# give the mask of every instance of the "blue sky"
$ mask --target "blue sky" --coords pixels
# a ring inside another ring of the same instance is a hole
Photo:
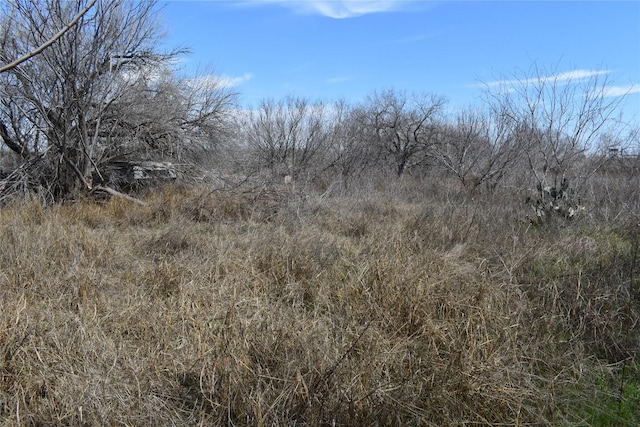
[[[255,105],[264,98],[280,98],[291,95],[331,101],[340,98],[358,102],[374,91],[391,88],[409,92],[428,92],[446,96],[454,107],[477,103],[479,81],[487,83],[511,77],[516,72],[529,70],[533,63],[548,71],[568,75],[600,71],[611,83],[610,94],[629,92],[624,105],[627,113],[640,115],[640,1],[472,1],[350,0],[297,1],[291,0],[219,0],[199,1],[171,0],[163,7],[168,46],[190,47],[192,53],[180,64],[186,72],[213,70],[240,94],[242,105]]]

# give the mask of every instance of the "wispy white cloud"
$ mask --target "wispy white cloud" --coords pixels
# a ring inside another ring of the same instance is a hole
[[[512,85],[552,82],[560,83],[573,81],[574,82],[612,73],[612,70],[586,70],[578,69],[546,76],[534,77],[526,79],[510,79],[494,81],[482,84],[489,86],[508,86]]]
[[[205,87],[228,88],[236,87],[250,80],[254,77],[252,73],[245,73],[240,76],[232,76],[209,74],[195,77],[189,80],[189,85],[196,87]]]
[[[508,93],[514,91],[514,86],[518,85],[542,83],[548,82],[561,83],[577,82],[598,76],[611,74],[614,70],[590,70],[579,69],[551,75],[524,79],[509,79],[494,81],[486,83],[481,83],[480,86],[501,87]],[[606,86],[602,88],[600,93],[606,97],[614,97],[623,96],[631,94],[640,93],[640,83],[636,83],[624,86]]]
[[[609,97],[614,97],[623,96],[631,94],[640,93],[640,84],[633,84],[625,86],[609,86],[604,89],[604,96]]]
[[[395,11],[400,9],[415,0],[251,0],[242,3],[255,5],[276,4],[289,8],[298,13],[309,14],[317,14],[336,19],[342,19],[360,16],[375,13]]]
[[[220,76],[219,81],[222,86],[227,87],[235,87],[240,85],[252,79],[255,76],[251,73],[244,73],[243,75],[234,77],[230,76]]]

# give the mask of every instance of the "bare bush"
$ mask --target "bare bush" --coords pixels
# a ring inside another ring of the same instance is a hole
[[[435,157],[439,163],[456,177],[465,188],[474,190],[482,186],[492,189],[508,174],[512,172],[511,167],[521,153],[522,148],[515,136],[510,130],[507,119],[503,112],[485,112],[470,109],[458,112],[452,122],[441,124],[437,143],[433,145],[429,154]]]
[[[404,93],[390,90],[375,92],[359,107],[359,119],[368,141],[375,146],[379,153],[389,157],[389,162],[397,176],[401,177],[409,166],[418,159],[418,155],[425,152],[436,142],[437,126],[437,120],[445,104],[445,99],[436,95],[422,94],[414,94],[410,96]]]
[[[249,115],[245,137],[249,147],[253,151],[259,166],[265,168],[280,179],[286,175],[290,175],[294,181],[306,173],[311,173],[315,161],[320,159],[326,149],[331,133],[327,105],[321,101],[312,102],[308,99],[288,97],[282,101],[263,100],[257,110],[252,110]]]
[[[549,189],[560,189],[567,181],[572,192],[580,195],[587,179],[595,169],[585,170],[584,158],[597,152],[599,138],[608,132],[618,133],[625,127],[616,120],[622,97],[609,97],[606,90],[609,83],[605,72],[559,73],[554,69],[549,70],[538,68],[535,64],[529,72],[517,73],[510,78],[486,84],[484,97],[490,110],[502,117],[512,136],[518,139],[517,145],[522,147],[523,160],[522,165],[536,188]]]
[[[115,158],[148,158],[150,154],[160,157],[180,155],[184,143],[208,142],[222,122],[221,117],[229,106],[232,95],[214,84],[191,86],[177,80],[170,72],[170,61],[180,52],[160,53],[158,47],[160,37],[156,3],[108,0],[91,9],[49,47],[30,59],[0,74],[3,84],[0,105],[0,136],[4,145],[27,161],[41,155],[46,164],[33,179],[56,200],[65,199],[79,187],[86,187],[87,178],[93,175],[94,180],[106,181],[101,172],[102,166]],[[80,0],[62,3],[46,0],[35,2],[16,0],[5,9],[2,60],[6,61],[43,44],[87,6],[88,1]]]

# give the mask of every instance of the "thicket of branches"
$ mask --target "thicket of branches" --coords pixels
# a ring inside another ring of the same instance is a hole
[[[445,114],[446,99],[433,94],[407,93],[390,89],[374,93],[361,102],[350,104],[343,101],[331,104],[305,99],[288,98],[284,101],[267,101],[251,112],[237,134],[238,142],[275,182],[280,182],[287,175],[303,182],[320,178],[346,185],[363,177],[391,180],[406,176],[450,181],[460,194],[484,194],[489,198],[498,190],[502,196],[517,197],[529,203],[533,221],[537,223],[552,221],[556,218],[572,219],[586,209],[598,211],[602,199],[612,200],[611,168],[633,180],[638,168],[639,128],[619,120],[621,97],[609,97],[606,90],[610,82],[597,73],[584,77],[565,77],[555,69],[541,69],[535,66],[497,84],[487,84],[481,92],[483,103]],[[629,189],[624,197],[629,203],[623,208],[618,197],[617,207],[634,216],[639,194]]]
[[[244,176],[258,175],[271,184],[288,180],[303,183],[316,180],[347,185],[366,176],[393,180],[408,175],[452,180],[462,192],[491,194],[500,188],[527,194],[539,222],[557,214],[571,218],[579,211],[581,199],[599,197],[596,185],[611,163],[609,147],[626,148],[625,153],[638,152],[638,130],[617,120],[622,97],[608,97],[606,73],[571,79],[555,70],[533,67],[497,83],[485,84],[479,105],[446,113],[447,98],[431,93],[408,93],[392,89],[376,91],[360,102],[314,100],[293,96],[266,100],[247,110],[236,109],[236,95],[214,77],[187,77],[179,75],[172,64],[183,51],[161,52],[158,9],[156,2],[101,1],[77,0],[67,2],[14,0],[3,5],[0,21],[0,60],[3,64],[0,106],[1,181],[0,198],[17,191],[38,192],[48,201],[66,200],[88,186],[89,178],[107,185],[117,185],[108,175],[114,162],[138,160],[168,160],[219,169]],[[617,161],[634,171],[630,156],[616,156]]]
[[[90,176],[107,181],[102,172],[105,165],[119,158],[179,157],[182,151],[196,145],[214,144],[234,97],[216,80],[179,79],[170,66],[181,51],[161,52],[157,2],[134,2],[119,0],[88,1],[16,0],[4,5],[0,23],[0,62],[8,63],[56,40],[35,56],[1,72],[0,135],[4,151],[10,150],[14,154],[12,172],[11,183],[41,193],[49,200],[58,201],[72,196],[77,189],[88,185]]]

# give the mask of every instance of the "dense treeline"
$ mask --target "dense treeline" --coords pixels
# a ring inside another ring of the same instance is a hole
[[[407,175],[452,178],[469,192],[493,192],[497,187],[533,191],[529,196],[586,196],[588,178],[604,168],[611,148],[637,153],[639,129],[617,121],[621,97],[606,97],[608,81],[600,75],[570,79],[551,69],[533,67],[506,80],[500,85],[492,84],[479,91],[483,101],[469,108],[449,111],[446,96],[379,89],[363,100],[355,102],[316,100],[293,96],[267,100],[247,109],[238,108],[238,96],[214,76],[181,76],[172,64],[185,51],[161,52],[157,4],[111,0],[97,3],[51,46],[30,59],[1,73],[0,138],[2,145],[2,199],[17,192],[35,192],[48,202],[65,200],[95,182],[117,187],[120,181],[113,176],[114,164],[125,161],[164,160],[189,166],[182,173],[196,170],[257,176],[271,182],[281,182],[285,176],[298,183],[322,180],[348,185],[351,181],[376,175],[387,178]],[[4,6],[0,26],[1,59],[5,64],[42,45],[90,4],[86,1],[65,2],[16,0]],[[580,207],[571,201],[561,211]],[[544,210],[548,201],[538,200]]]

